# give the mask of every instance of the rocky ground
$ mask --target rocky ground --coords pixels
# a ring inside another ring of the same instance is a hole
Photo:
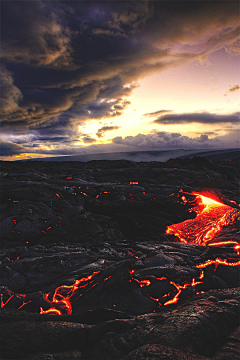
[[[1,247],[0,251],[1,263],[0,283],[1,303],[1,359],[43,360],[74,359],[92,360],[199,359],[240,359],[239,332],[240,300],[239,296],[240,278],[239,251],[240,218],[239,213],[239,157],[234,155],[231,161],[211,161],[206,158],[176,159],[165,162],[100,161],[80,162],[1,162]],[[180,194],[190,194],[200,192],[219,199],[223,203],[235,209],[236,218],[214,236],[215,246],[204,246],[180,242],[176,236],[166,234],[166,227],[197,216],[193,210],[194,202],[182,202]]]

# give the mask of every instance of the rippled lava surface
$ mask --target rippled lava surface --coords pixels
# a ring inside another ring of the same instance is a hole
[[[91,360],[110,359],[239,359],[239,317],[240,309],[239,288],[240,276],[239,237],[240,229],[238,159],[233,157],[230,161],[213,162],[207,159],[196,157],[192,159],[170,159],[167,163],[154,162],[138,163],[122,160],[117,161],[63,162],[1,162],[1,267],[0,282],[2,335],[1,352],[2,359],[87,359]]]

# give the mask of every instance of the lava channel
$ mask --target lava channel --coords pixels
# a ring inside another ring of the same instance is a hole
[[[177,236],[182,242],[188,243],[188,242],[206,246],[208,242],[212,240],[218,232],[220,232],[223,227],[233,223],[236,219],[239,214],[238,210],[222,203],[200,194],[196,193],[192,193],[189,195],[195,195],[196,197],[197,205],[190,211],[195,211],[197,214],[196,218],[186,220],[180,223],[171,225],[166,228],[166,233]]]

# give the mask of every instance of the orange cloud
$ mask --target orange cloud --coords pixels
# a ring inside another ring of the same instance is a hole
[[[231,87],[230,87],[229,91],[232,92],[236,91],[240,89],[239,85],[237,85],[239,84],[235,85]]]

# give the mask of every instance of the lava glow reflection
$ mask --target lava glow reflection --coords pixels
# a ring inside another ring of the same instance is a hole
[[[196,211],[197,215],[195,219],[189,219],[183,222],[169,226],[167,228],[166,233],[174,235],[178,237],[181,241],[194,243],[205,246],[208,242],[212,240],[218,232],[220,232],[223,227],[233,223],[238,215],[238,210],[203,195],[195,193],[190,194],[196,196],[197,205],[191,210]]]

